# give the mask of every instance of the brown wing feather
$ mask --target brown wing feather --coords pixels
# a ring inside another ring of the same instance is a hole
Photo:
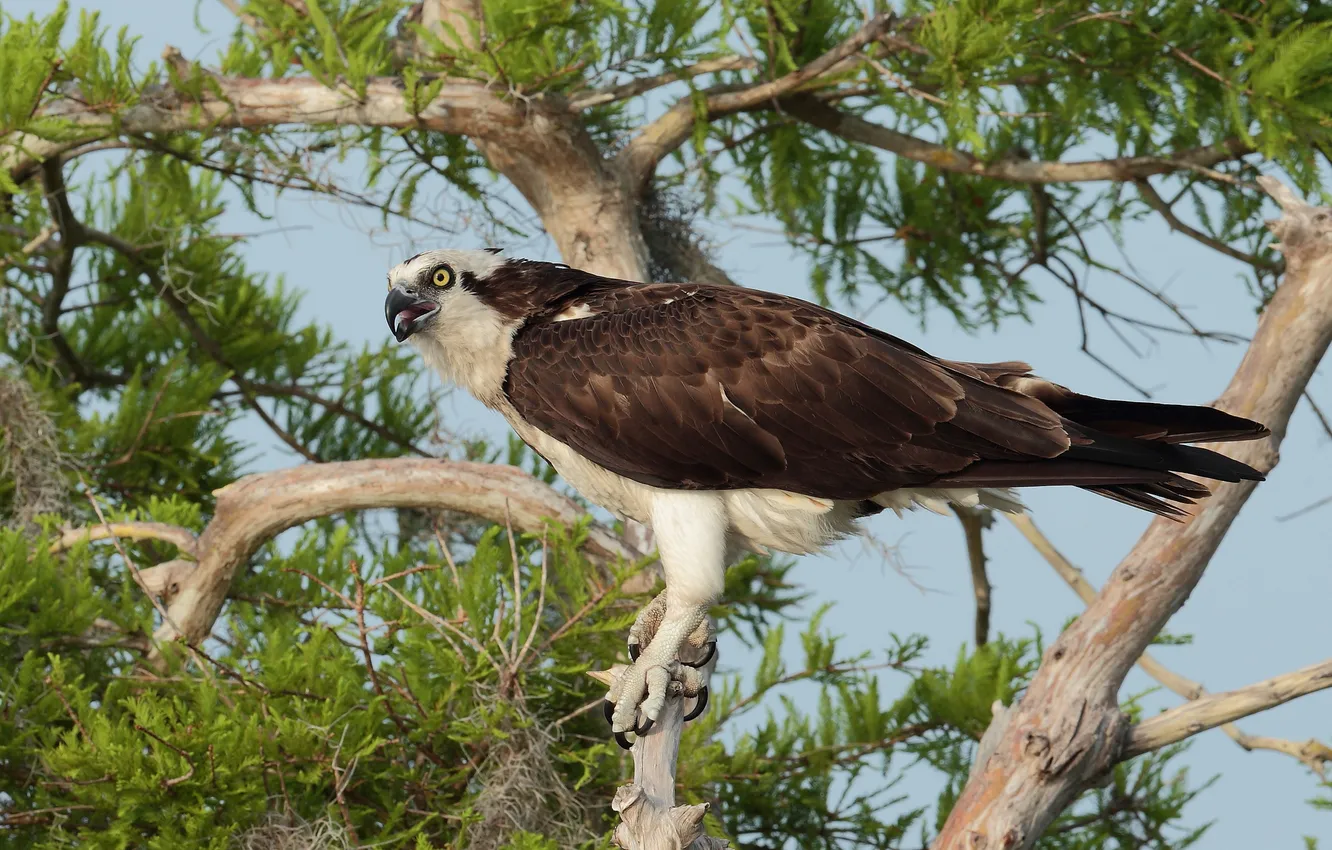
[[[576,320],[532,322],[517,333],[506,388],[510,402],[524,419],[606,468],[644,484],[680,489],[778,488],[831,498],[862,499],[895,487],[923,484],[987,458],[1017,461],[1053,458],[1069,448],[1069,439],[1057,414],[1040,401],[996,384],[983,369],[954,367],[892,337],[806,302],[751,290],[685,285],[643,285],[586,290],[578,298],[598,314]]]

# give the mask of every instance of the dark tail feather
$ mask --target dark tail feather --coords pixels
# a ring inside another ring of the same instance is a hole
[[[1134,469],[1181,473],[1222,481],[1263,480],[1264,476],[1252,467],[1209,449],[1145,439],[1136,439],[1107,435],[1084,427],[1082,437],[1091,441],[1086,444],[1073,446],[1059,458],[1126,466]]]
[[[1180,476],[1187,475],[1226,482],[1263,481],[1265,476],[1253,467],[1210,450],[1182,443],[1249,440],[1268,436],[1271,432],[1261,424],[1208,407],[1113,401],[1078,395],[1056,385],[1022,376],[1022,385],[1011,387],[1039,399],[1062,416],[1074,444],[1059,457],[1040,461],[982,461],[932,485],[937,486],[1021,487],[1026,486],[1072,485],[1169,518],[1188,516],[1178,505],[1188,506],[1211,494],[1207,486]]]
[[[1184,443],[1250,440],[1267,436],[1271,433],[1264,425],[1210,407],[1107,400],[1067,392],[1057,399],[1040,399],[1060,415],[1089,429],[1109,435],[1174,444]]]

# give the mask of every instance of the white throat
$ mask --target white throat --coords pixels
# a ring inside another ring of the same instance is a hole
[[[471,296],[450,299],[433,326],[427,331],[413,336],[410,341],[420,350],[427,364],[448,381],[467,391],[484,404],[493,409],[501,404],[508,363],[512,355],[512,338],[520,322],[506,319]]]

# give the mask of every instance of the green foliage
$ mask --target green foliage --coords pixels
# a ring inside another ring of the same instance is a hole
[[[628,766],[594,710],[603,689],[582,673],[615,660],[638,601],[590,583],[577,529],[510,538],[501,527],[487,530],[460,563],[443,557],[433,544],[363,551],[343,525],[313,528],[288,547],[269,546],[237,581],[215,639],[198,650],[168,651],[169,669],[148,674],[130,640],[151,628],[153,609],[127,578],[111,546],[83,543],[61,556],[47,555],[45,541],[0,531],[0,628],[7,637],[0,673],[0,776],[13,813],[38,812],[4,835],[15,846],[117,846],[226,847],[276,816],[288,822],[330,821],[361,841],[398,846],[482,846],[498,812],[522,802],[529,807],[505,846],[598,847],[609,824],[606,804]],[[764,659],[752,674],[718,681],[712,710],[686,732],[679,777],[695,798],[722,801],[712,828],[755,847],[908,847],[926,827],[927,801],[908,801],[898,788],[910,772],[934,771],[954,789],[963,779],[991,697],[1011,698],[1035,665],[1031,641],[998,641],[945,670],[919,670],[923,638],[897,643],[882,654],[845,657],[819,611],[802,634],[803,666],[791,671],[782,662],[783,626],[763,630]],[[1115,784],[1083,801],[1089,812],[1057,835],[1085,839],[1091,828],[1118,836],[1145,817],[1159,825],[1175,822],[1190,795],[1179,776],[1166,777],[1164,757],[1117,772]],[[197,524],[197,511],[163,501],[139,517]],[[902,677],[897,699],[881,697],[885,669]],[[801,687],[815,699],[795,700]]]
[[[501,235],[524,233],[473,141],[409,126],[208,127],[136,134],[86,129],[61,108],[75,98],[92,114],[194,99],[222,90],[211,76],[309,77],[357,98],[390,77],[413,115],[439,108],[447,78],[480,82],[517,104],[561,118],[608,158],[676,98],[693,107],[696,124],[652,188],[706,214],[768,215],[816,263],[812,288],[821,299],[880,293],[920,316],[940,307],[966,328],[1021,316],[1051,282],[1082,292],[1072,266],[1120,273],[1086,251],[1082,233],[1149,214],[1144,200],[1120,183],[1034,187],[941,169],[944,159],[896,159],[797,122],[777,104],[709,117],[708,91],[781,78],[822,55],[864,24],[860,7],[846,0],[483,0],[484,20],[429,32],[408,17],[409,2],[245,0],[240,23],[213,66],[134,65],[132,34],[106,32],[94,14],[0,17],[0,391],[21,381],[35,399],[26,421],[0,410],[0,747],[0,846],[228,847],[267,831],[318,829],[392,847],[605,847],[609,802],[631,764],[606,736],[590,671],[622,661],[624,633],[641,602],[619,589],[638,564],[606,571],[586,559],[583,526],[511,538],[505,528],[421,511],[369,512],[316,521],[260,550],[234,582],[212,636],[199,648],[166,647],[160,669],[145,660],[161,616],[134,581],[128,564],[157,565],[181,554],[154,539],[51,546],[59,525],[146,520],[202,531],[214,511],[214,495],[274,444],[313,462],[427,453],[441,422],[414,362],[394,346],[355,349],[297,315],[300,293],[246,263],[244,242],[216,225],[228,202],[266,216],[281,192],[316,192],[422,224],[443,218],[421,207],[442,196]],[[1318,156],[1328,156],[1332,19],[1324,6],[1291,1],[1183,3],[1040,4],[1030,0],[906,1],[901,27],[915,50],[875,41],[866,57],[802,87],[801,94],[984,162],[1152,155],[1238,139],[1311,188]],[[956,801],[995,703],[1012,704],[1036,668],[1040,641],[1002,636],[940,668],[922,668],[926,638],[904,635],[876,654],[846,655],[820,612],[804,617],[788,562],[753,556],[731,569],[719,618],[727,637],[762,651],[751,671],[715,682],[712,709],[687,730],[679,776],[690,801],[717,800],[708,828],[750,848],[916,847],[928,842]],[[1123,765],[1058,819],[1043,848],[1183,847],[1197,839],[1184,808],[1199,790],[1174,766],[1177,747]],[[1265,242],[1260,198],[1194,172],[1172,182],[1207,234],[1255,254],[1254,293],[1263,297],[1277,268]],[[467,439],[457,457],[515,465],[558,487],[553,469],[519,444]],[[36,524],[14,461],[38,449],[59,507]],[[27,149],[72,142],[65,161],[25,162]],[[800,629],[800,669],[784,663],[787,629]],[[1250,179],[1259,163],[1227,161],[1216,168],[1233,179]],[[329,165],[360,175],[351,188],[325,178]],[[692,64],[733,59],[725,71],[692,75]],[[266,429],[263,442],[240,437],[256,421]],[[100,159],[85,155],[102,143],[119,146]]]

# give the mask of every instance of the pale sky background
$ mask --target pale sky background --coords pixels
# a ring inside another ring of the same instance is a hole
[[[1329,446],[1307,406],[1301,404],[1282,450],[1282,463],[1250,501],[1184,609],[1168,625],[1170,633],[1194,635],[1190,646],[1157,648],[1157,659],[1214,691],[1234,688],[1325,659],[1332,641],[1330,558],[1332,506],[1284,523],[1276,520],[1329,494]],[[868,523],[875,538],[895,547],[923,593],[860,541],[846,543],[830,556],[802,558],[793,578],[814,592],[807,611],[826,601],[836,603],[826,625],[843,636],[844,651],[882,650],[891,632],[931,637],[930,663],[948,664],[971,638],[973,602],[962,536],[956,520],[921,512],[899,521],[890,512]],[[263,233],[244,249],[250,268],[286,277],[289,285],[306,293],[301,315],[330,325],[342,340],[377,343],[387,337],[381,310],[385,269],[417,250],[444,246],[439,235],[415,242],[401,229],[385,233],[373,214],[290,193],[276,206],[276,221],[261,221],[235,200],[220,226],[228,232]],[[1332,843],[1332,814],[1316,812],[1305,801],[1316,792],[1314,777],[1292,758],[1268,752],[1246,753],[1219,731],[1201,734],[1183,760],[1195,785],[1218,773],[1220,779],[1186,810],[1189,824],[1217,820],[1200,848],[1299,848],[1304,834]],[[1046,303],[1033,309],[1031,325],[1012,321],[997,331],[965,335],[945,315],[933,315],[925,332],[895,304],[881,305],[863,318],[944,358],[982,361],[1025,359],[1043,376],[1093,395],[1132,398],[1125,385],[1080,353],[1072,298],[1061,288],[1041,282]],[[1248,335],[1254,328],[1253,302],[1240,279],[1241,267],[1154,222],[1127,228],[1132,259],[1154,284],[1165,285],[1201,326]],[[1025,491],[1036,522],[1095,585],[1100,585],[1150,521],[1143,513],[1075,489]],[[1082,609],[1076,597],[1009,525],[1001,521],[986,537],[993,591],[993,631],[1029,637],[1033,622],[1052,640],[1064,621]],[[1137,359],[1102,330],[1099,350],[1162,401],[1206,404],[1222,391],[1243,352],[1239,347],[1161,336],[1144,359]],[[142,64],[156,58],[166,43],[209,64],[230,35],[232,20],[220,3],[203,0],[196,13],[209,33],[196,30],[194,4],[165,0],[103,0],[73,5],[101,9],[105,23],[143,37],[136,54]],[[808,297],[808,267],[778,239],[717,220],[703,228],[722,247],[718,261],[742,285]],[[1332,738],[1332,691],[1324,691],[1240,723],[1247,732],[1296,739]],[[454,432],[504,434],[502,420],[456,394],[446,402],[445,419]],[[755,657],[733,641],[722,645],[722,669],[752,674]],[[505,245],[512,256],[559,259],[548,239]],[[1115,304],[1133,306],[1120,285],[1104,277],[1091,279],[1097,295]],[[57,6],[52,0],[8,0],[4,12],[45,14]],[[1332,407],[1332,385],[1325,366],[1310,386],[1315,396]],[[1144,692],[1155,683],[1135,669],[1122,695]],[[1178,705],[1179,699],[1165,691],[1147,698],[1152,709]],[[259,466],[292,466],[298,459],[272,451]],[[459,232],[454,247],[484,245],[480,233]],[[1114,248],[1098,237],[1091,248],[1113,258]],[[789,662],[798,666],[801,657],[791,629]],[[886,700],[899,693],[901,679],[886,680]],[[933,793],[917,783],[902,790]]]

